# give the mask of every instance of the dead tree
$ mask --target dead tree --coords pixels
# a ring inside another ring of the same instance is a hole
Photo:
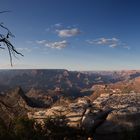
[[[3,23],[0,23],[0,29],[1,27],[0,31],[1,32],[2,29],[3,31],[4,29],[5,33],[0,33],[0,45],[0,49],[4,49],[7,48],[8,50],[10,61],[11,66],[13,66],[12,58],[13,56],[16,57],[16,55],[21,55],[22,56],[24,55],[16,50],[16,49],[10,41],[9,39],[12,37],[14,37],[14,36],[6,26],[5,27]],[[0,14],[7,12],[10,12],[8,11],[1,11]]]

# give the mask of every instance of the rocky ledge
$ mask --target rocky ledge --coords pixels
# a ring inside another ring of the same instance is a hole
[[[125,94],[102,94],[92,103],[99,108],[104,109],[112,108],[113,110],[108,116],[106,119],[106,121],[96,129],[96,133],[103,134],[117,133],[120,132],[133,130],[138,127],[140,126],[140,93],[129,93]]]

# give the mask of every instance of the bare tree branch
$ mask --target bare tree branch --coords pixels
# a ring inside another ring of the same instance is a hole
[[[23,54],[17,51],[10,41],[9,40],[10,37],[14,37],[14,36],[7,27],[4,26],[3,23],[0,23],[0,27],[5,30],[6,30],[7,33],[5,34],[0,34],[0,49],[5,49],[5,47],[1,47],[2,45],[7,47],[10,59],[11,66],[13,66],[12,57],[12,56],[16,57],[16,54],[19,55],[23,56]],[[1,11],[0,14],[2,13],[9,12],[11,11]]]

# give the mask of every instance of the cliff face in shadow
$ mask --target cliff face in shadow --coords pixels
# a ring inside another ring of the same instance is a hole
[[[31,98],[27,97],[23,91],[20,87],[16,87],[15,89],[9,90],[6,94],[2,95],[0,95],[0,108],[1,116],[0,116],[3,120],[8,121],[9,121],[14,118],[20,116],[18,117],[27,116],[27,112],[30,110],[32,110],[32,111],[40,108],[44,105],[38,103],[40,102],[36,102]]]
[[[0,98],[0,108],[1,116],[0,116],[3,120],[8,121],[11,119],[13,119],[15,117],[22,116],[26,115],[27,111],[28,110],[24,107],[27,105],[28,106],[25,100],[24,99],[24,94],[22,90],[20,89],[22,88],[17,87],[16,89],[12,90],[8,93],[4,95],[1,95]]]

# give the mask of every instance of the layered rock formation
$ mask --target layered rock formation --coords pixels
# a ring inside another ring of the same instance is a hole
[[[138,126],[140,126],[140,93],[128,93],[126,94],[101,94],[101,96],[96,99],[93,103],[97,106],[102,109],[106,109],[111,108],[113,109],[112,113],[109,114],[105,122],[101,126],[97,128],[96,132],[101,134],[105,134],[121,132],[127,130],[132,130],[136,128]]]

